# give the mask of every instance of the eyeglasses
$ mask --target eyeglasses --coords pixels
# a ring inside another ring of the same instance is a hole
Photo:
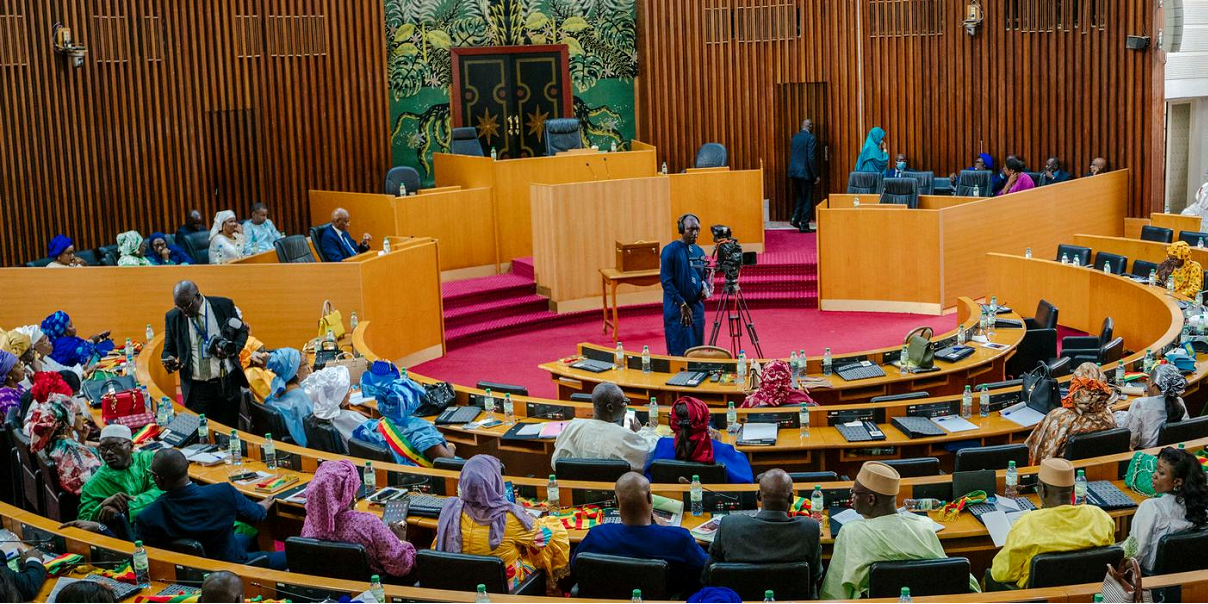
[[[190,310],[200,300],[201,296],[200,292],[197,292],[191,300],[187,303],[183,305],[179,304],[176,304],[176,307],[181,310],[184,311]]]

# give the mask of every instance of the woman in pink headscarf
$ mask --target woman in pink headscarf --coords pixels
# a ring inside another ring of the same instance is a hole
[[[793,388],[791,374],[787,363],[778,360],[769,362],[763,369],[759,389],[747,397],[740,407],[744,408],[765,407],[777,407],[805,403],[811,406],[816,405],[815,401],[805,392]]]
[[[306,489],[306,517],[301,533],[301,537],[358,544],[366,550],[370,569],[377,574],[401,577],[408,575],[415,566],[415,547],[406,540],[406,523],[385,525],[380,517],[353,509],[361,482],[357,468],[347,459],[322,462]]]

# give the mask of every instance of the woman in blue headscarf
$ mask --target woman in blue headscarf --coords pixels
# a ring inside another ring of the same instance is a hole
[[[870,130],[856,163],[854,172],[867,172],[882,173],[886,170],[888,163],[888,155],[884,143],[887,133],[879,125]]]
[[[57,362],[68,367],[77,365],[86,366],[102,358],[114,349],[114,342],[109,338],[110,332],[106,331],[95,335],[87,340],[79,338],[75,327],[68,314],[60,310],[47,317],[40,325],[45,336],[52,342],[53,350],[50,356]]]
[[[426,392],[423,387],[401,374],[392,363],[377,360],[361,377],[362,396],[375,398],[382,418],[366,421],[353,432],[353,437],[391,450],[396,462],[406,465],[432,467],[431,460],[441,457],[455,457],[455,446],[448,443],[434,424],[413,415],[423,402]]]
[[[168,244],[166,237],[162,232],[155,232],[147,240],[147,250],[145,254],[148,261],[154,265],[176,265],[191,264],[191,260],[186,252],[177,246]]]
[[[55,268],[87,266],[87,263],[75,255],[74,241],[71,238],[61,234],[58,234],[48,243],[48,257],[53,260],[46,266]]]
[[[299,383],[311,373],[309,365],[303,363],[299,350],[291,348],[283,348],[273,351],[265,367],[275,374],[271,387],[271,393],[266,399],[264,404],[280,412],[294,442],[299,445],[305,447],[307,443],[304,427],[304,419],[313,413],[313,403]]]

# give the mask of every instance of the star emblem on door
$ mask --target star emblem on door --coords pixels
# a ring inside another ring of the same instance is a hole
[[[489,110],[484,109],[483,115],[477,118],[477,123],[476,127],[479,137],[485,139],[488,145],[492,143],[492,138],[497,138],[499,135],[499,125],[496,116],[490,114]]]
[[[527,128],[530,135],[535,135],[538,142],[542,142],[545,121],[548,119],[549,113],[545,112],[542,108],[538,107],[533,113],[528,114]]]

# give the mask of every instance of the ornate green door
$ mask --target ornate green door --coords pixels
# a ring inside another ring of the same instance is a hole
[[[494,148],[500,158],[534,157],[544,154],[544,120],[573,115],[567,68],[566,46],[529,46],[516,47],[457,48],[453,50],[453,80],[451,106],[454,127],[471,126],[475,128],[484,149]]]

